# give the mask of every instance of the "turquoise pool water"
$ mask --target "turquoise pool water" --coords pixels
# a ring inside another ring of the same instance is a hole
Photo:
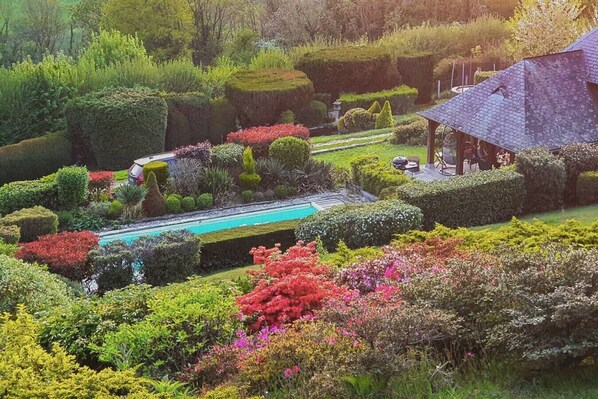
[[[126,242],[131,242],[142,236],[146,236],[157,235],[165,231],[180,230],[185,229],[196,234],[203,234],[246,226],[251,226],[284,221],[296,220],[302,219],[315,213],[319,210],[310,203],[260,211],[251,212],[229,216],[207,219],[174,225],[132,231],[107,235],[101,238],[100,245],[104,245],[112,241],[118,240],[122,240]]]

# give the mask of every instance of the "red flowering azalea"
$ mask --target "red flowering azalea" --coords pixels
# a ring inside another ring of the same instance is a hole
[[[93,198],[97,200],[101,193],[105,192],[109,193],[112,185],[114,181],[114,173],[110,171],[101,171],[97,172],[89,172],[89,192],[92,194]]]
[[[305,127],[301,125],[284,124],[269,126],[262,126],[231,133],[227,137],[227,142],[240,144],[245,146],[249,146],[253,148],[255,157],[264,157],[268,155],[268,147],[278,138],[291,136],[306,140],[309,140],[309,130]]]
[[[299,241],[296,246],[291,247],[284,253],[281,252],[279,245],[268,250],[264,247],[254,248],[249,252],[253,255],[255,264],[265,264],[262,270],[248,272],[258,278],[263,278],[267,279],[272,278],[281,278],[287,275],[302,273],[310,273],[316,275],[325,275],[329,274],[329,268],[325,265],[319,265],[319,256],[316,252],[316,243],[314,242],[304,245],[304,241]]]
[[[20,245],[17,257],[28,262],[36,262],[47,265],[50,271],[61,275],[75,281],[80,281],[91,276],[91,269],[88,260],[88,253],[99,245],[99,237],[92,232],[86,231],[80,232],[65,232],[57,234],[42,236],[36,241]]]

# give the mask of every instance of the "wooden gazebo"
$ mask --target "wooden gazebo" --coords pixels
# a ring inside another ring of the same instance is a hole
[[[419,113],[428,120],[428,135],[427,168],[433,168],[435,159],[435,138],[439,126],[443,125],[454,132],[456,139],[456,174],[463,174],[464,151],[466,140],[470,139],[485,143],[490,163],[496,163],[495,154],[501,149],[515,154],[525,148],[544,147],[556,152],[566,144],[598,142],[598,27],[561,53],[525,59],[465,92],[438,106]]]

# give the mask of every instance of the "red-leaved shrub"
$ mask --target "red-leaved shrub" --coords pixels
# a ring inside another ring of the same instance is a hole
[[[253,156],[263,158],[268,156],[269,146],[278,138],[291,136],[306,140],[309,140],[309,130],[305,127],[301,125],[285,124],[280,124],[271,126],[262,126],[231,133],[227,137],[227,142],[240,144],[245,146],[249,146],[253,148]]]
[[[114,180],[114,173],[111,171],[101,171],[97,172],[89,172],[89,179],[88,188],[91,195],[94,200],[99,200],[100,194],[105,193],[109,194]]]
[[[17,257],[28,262],[36,262],[47,265],[50,271],[75,281],[80,281],[91,276],[91,269],[88,259],[88,253],[99,245],[99,237],[92,232],[86,231],[81,232],[66,232],[42,236],[36,241],[20,245]]]
[[[251,328],[256,331],[265,326],[279,326],[312,314],[312,312],[320,308],[323,301],[334,298],[339,299],[351,297],[351,292],[344,287],[339,286],[327,278],[328,267],[317,264],[318,257],[315,253],[315,243],[305,246],[300,242],[282,254],[279,249],[269,250],[262,248],[253,251],[255,256],[255,252],[270,252],[263,269],[253,273],[255,288],[250,292],[237,298],[242,313],[252,319]]]
[[[210,165],[212,156],[212,146],[210,142],[206,140],[206,141],[198,143],[194,145],[189,145],[177,148],[173,151],[175,156],[177,160],[182,159],[193,159],[199,162],[202,167]]]

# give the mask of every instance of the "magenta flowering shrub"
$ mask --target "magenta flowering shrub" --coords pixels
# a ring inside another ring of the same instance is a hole
[[[204,142],[177,148],[173,151],[176,159],[193,159],[199,162],[203,168],[211,164],[212,156],[212,144],[208,141],[204,141]]]

